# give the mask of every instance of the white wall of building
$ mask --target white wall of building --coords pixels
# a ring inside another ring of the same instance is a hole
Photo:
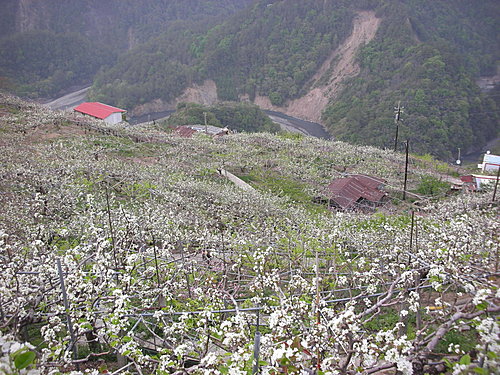
[[[491,154],[485,154],[484,156],[483,163],[478,166],[484,171],[489,172],[494,172],[498,170],[500,165],[500,156]]]
[[[478,175],[473,175],[474,179],[474,181],[478,190],[480,190],[486,186],[491,184],[491,185],[495,183],[497,179],[496,176]]]
[[[116,124],[122,121],[122,114],[121,112],[117,112],[115,113],[114,113],[105,118],[104,121],[109,124]]]

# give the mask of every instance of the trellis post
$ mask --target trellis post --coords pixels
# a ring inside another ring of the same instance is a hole
[[[71,341],[70,345],[68,347],[73,353],[74,360],[78,357],[78,354],[76,342],[76,338],[74,332],[70,315],[69,303],[68,301],[67,294],[64,281],[64,277],[63,273],[60,259],[58,257],[57,261],[57,265],[60,283],[65,311],[65,313],[67,320],[67,325],[69,333],[70,333]]]
[[[260,346],[260,342],[261,336],[259,328],[260,322],[260,311],[258,308],[257,312],[257,316],[256,331],[254,341],[254,363],[252,373],[252,375],[255,375],[259,373],[259,362]]]

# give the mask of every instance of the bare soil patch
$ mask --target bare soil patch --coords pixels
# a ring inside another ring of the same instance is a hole
[[[255,103],[265,109],[282,112],[288,115],[310,121],[321,123],[321,114],[331,100],[335,99],[339,94],[346,79],[359,75],[360,69],[355,59],[357,52],[362,45],[371,41],[374,37],[380,24],[381,19],[376,17],[375,13],[370,11],[359,11],[353,22],[353,32],[325,61],[308,83],[312,88],[307,94],[300,98],[288,102],[285,106],[281,107],[273,106],[268,98],[263,96],[256,96]]]
[[[91,131],[88,130],[74,124],[66,124],[62,125],[53,123],[51,124],[46,124],[37,127],[27,132],[27,136],[25,140],[28,142],[37,142],[50,140],[60,138],[68,138],[78,136],[83,136],[88,135]]]

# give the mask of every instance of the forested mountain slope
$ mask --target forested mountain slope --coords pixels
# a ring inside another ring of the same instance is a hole
[[[99,68],[113,65],[118,57],[134,46],[141,44],[167,30],[175,23],[186,23],[192,28],[204,30],[220,22],[222,18],[231,14],[252,1],[250,0],[109,0],[102,1],[94,0],[4,0],[0,17],[0,70],[1,86],[22,95],[34,97],[40,96],[44,97],[57,95],[60,91],[72,85],[91,82]]]
[[[402,129],[402,139],[411,138],[418,151],[445,157],[459,148],[466,149],[477,143],[481,143],[497,134],[499,121],[498,97],[483,95],[474,81],[480,75],[495,75],[500,48],[498,43],[499,7],[493,2],[474,3],[463,1],[448,2],[418,1],[406,1],[377,11],[383,20],[375,39],[359,51],[358,60],[361,67],[361,73],[347,82],[341,96],[323,113],[323,121],[331,131],[342,139],[354,142],[367,142],[381,146],[390,145],[394,128],[391,124],[392,108],[399,99],[406,107]]]
[[[288,0],[284,1],[260,1],[236,14],[226,22],[213,28],[207,33],[177,30],[176,35],[167,33],[132,51],[115,66],[98,74],[92,93],[97,98],[107,98],[120,105],[130,107],[160,98],[166,103],[171,102],[189,86],[207,79],[215,81],[219,100],[249,100],[272,105],[292,114],[313,115],[324,123],[334,136],[351,142],[372,144],[382,147],[392,147],[394,133],[393,108],[400,99],[406,108],[401,129],[401,139],[411,138],[414,150],[447,158],[459,148],[466,150],[495,136],[498,122],[498,110],[494,101],[481,93],[474,81],[479,75],[495,74],[499,45],[496,31],[499,25],[498,8],[493,0],[472,4],[466,1],[342,1]],[[334,52],[349,50],[349,39],[353,33],[353,21],[360,17],[361,12],[371,12],[376,22],[375,34],[358,41],[360,47],[351,48],[353,70],[345,75],[340,68],[344,54]],[[324,96],[296,102],[321,86],[326,87]],[[335,88],[327,84],[336,79]],[[330,66],[323,67],[330,57]]]
[[[140,9],[134,1],[104,3],[109,14],[116,15],[116,25],[64,36],[70,40],[53,44],[54,35],[65,28],[64,18],[49,22],[47,34],[36,32],[32,39],[28,34],[12,35],[0,43],[0,76],[14,77],[26,86],[18,86],[18,93],[48,95],[74,82],[94,78],[90,98],[129,108],[154,109],[174,108],[180,97],[200,98],[204,95],[186,95],[187,89],[214,88],[205,96],[214,101],[249,100],[267,108],[279,109],[289,114],[319,121],[338,139],[392,148],[395,130],[393,108],[400,100],[405,109],[400,126],[400,139],[411,138],[413,151],[449,158],[460,148],[465,152],[496,136],[499,122],[498,96],[481,92],[475,82],[478,76],[496,74],[500,48],[497,30],[500,26],[499,8],[495,0],[486,0],[479,2],[418,0],[321,0],[161,1],[142,1]],[[102,6],[86,0],[89,11],[75,23],[76,32],[103,15]],[[47,67],[36,60],[45,54],[50,54],[55,62]],[[96,42],[116,46],[110,50],[96,47]],[[77,2],[69,1],[64,7],[78,8]],[[43,51],[37,53],[34,38]],[[91,38],[97,32],[102,38]],[[224,21],[214,15],[224,15]]]

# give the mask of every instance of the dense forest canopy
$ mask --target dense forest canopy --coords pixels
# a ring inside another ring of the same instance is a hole
[[[134,0],[108,0],[104,1],[88,0],[49,0],[26,2],[18,0],[7,0],[0,15],[0,66],[1,82],[20,95],[34,97],[49,97],[58,95],[65,89],[76,84],[91,83],[99,68],[110,67],[116,63],[117,58],[135,46],[144,43],[169,29],[171,23],[200,23],[209,26],[220,22],[224,17],[233,13],[252,0],[143,0],[139,2]]]
[[[175,42],[166,33],[159,38],[167,43],[154,43],[155,50],[141,46],[134,50],[116,66],[101,73],[94,86],[93,92],[123,105],[140,104],[160,97],[168,101],[180,94],[184,86],[207,78],[215,80],[220,100],[237,100],[246,94],[252,101],[256,94],[268,96],[275,106],[305,94],[310,88],[311,78],[328,55],[351,33],[354,14],[361,9],[374,9],[382,21],[374,40],[360,49],[357,59],[362,73],[348,81],[339,97],[328,106],[323,116],[323,122],[334,136],[355,143],[368,143],[383,147],[392,147],[394,129],[392,109],[399,100],[406,106],[400,139],[411,138],[414,151],[449,158],[459,149],[467,150],[495,136],[499,121],[497,105],[493,99],[481,93],[475,82],[475,77],[495,74],[499,48],[497,31],[499,24],[498,9],[492,1],[484,1],[479,7],[468,2],[398,1],[379,2],[375,1],[306,1],[291,0],[276,2],[258,2],[236,14],[226,22],[203,34],[180,32],[175,33],[189,39]],[[147,72],[143,75],[133,68],[147,58]],[[175,70],[175,77],[163,73]]]
[[[279,125],[275,124],[271,120],[258,106],[248,103],[235,103],[225,102],[209,107],[193,103],[181,103],[177,106],[177,110],[174,114],[170,116],[166,122],[167,126],[173,126],[203,124],[211,125],[221,127],[225,127],[233,131],[242,132],[264,132],[277,133],[280,129]]]
[[[361,66],[361,74],[349,81],[339,98],[324,112],[323,119],[328,128],[340,138],[352,142],[369,142],[380,147],[390,146],[395,129],[391,123],[392,109],[399,99],[407,106],[401,129],[403,139],[411,139],[416,150],[446,158],[458,148],[467,149],[478,143],[483,143],[495,135],[498,130],[499,114],[494,94],[489,96],[481,93],[474,80],[477,76],[494,74],[498,57],[499,45],[497,32],[499,21],[498,12],[491,2],[484,2],[482,8],[462,0],[451,6],[444,2],[425,2],[407,1],[382,8],[378,11],[384,20],[374,40],[362,48],[358,55],[358,60]]]
[[[499,121],[498,98],[480,91],[475,81],[481,75],[495,75],[498,66],[500,46],[499,39],[500,11],[496,1],[486,0],[479,3],[462,0],[453,1],[413,0],[357,0],[211,1],[207,0],[175,1],[118,1],[68,1],[55,12],[56,1],[46,0],[34,6],[37,15],[61,13],[35,25],[21,34],[12,34],[0,40],[0,76],[6,77],[0,83],[24,95],[49,96],[72,84],[92,80],[91,98],[131,109],[157,99],[172,103],[188,87],[211,78],[216,84],[219,101],[237,101],[244,97],[252,100],[258,95],[268,97],[273,105],[280,106],[307,93],[312,87],[312,78],[324,61],[352,33],[354,16],[361,10],[375,11],[381,22],[374,39],[359,49],[356,60],[361,73],[344,82],[340,94],[326,107],[321,121],[335,137],[352,142],[391,148],[394,135],[393,108],[400,100],[405,107],[401,129],[401,139],[411,138],[413,151],[448,158],[458,149],[470,150],[496,136]],[[32,47],[34,38],[27,32],[36,33],[43,51]],[[106,43],[106,54],[91,52],[103,50],[100,43]],[[7,9],[15,9],[15,1],[11,0]],[[11,23],[4,23],[4,29],[16,27]],[[69,28],[77,33],[67,33]]]
[[[327,2],[291,0],[273,3],[260,1],[236,14],[226,22],[205,30],[195,31],[186,24],[176,24],[153,42],[133,49],[112,68],[101,72],[97,77],[93,93],[108,97],[125,106],[149,101],[159,97],[168,101],[179,94],[178,81],[189,83],[209,78],[216,82],[219,100],[238,100],[240,96],[246,94],[253,99],[257,91],[263,95],[268,95],[274,104],[280,105],[287,99],[303,93],[306,82],[327,56],[350,32],[353,10],[339,2]],[[165,70],[171,68],[178,71],[171,83],[165,81]],[[155,88],[158,82],[163,82],[159,93]],[[113,85],[118,81],[120,88]]]

